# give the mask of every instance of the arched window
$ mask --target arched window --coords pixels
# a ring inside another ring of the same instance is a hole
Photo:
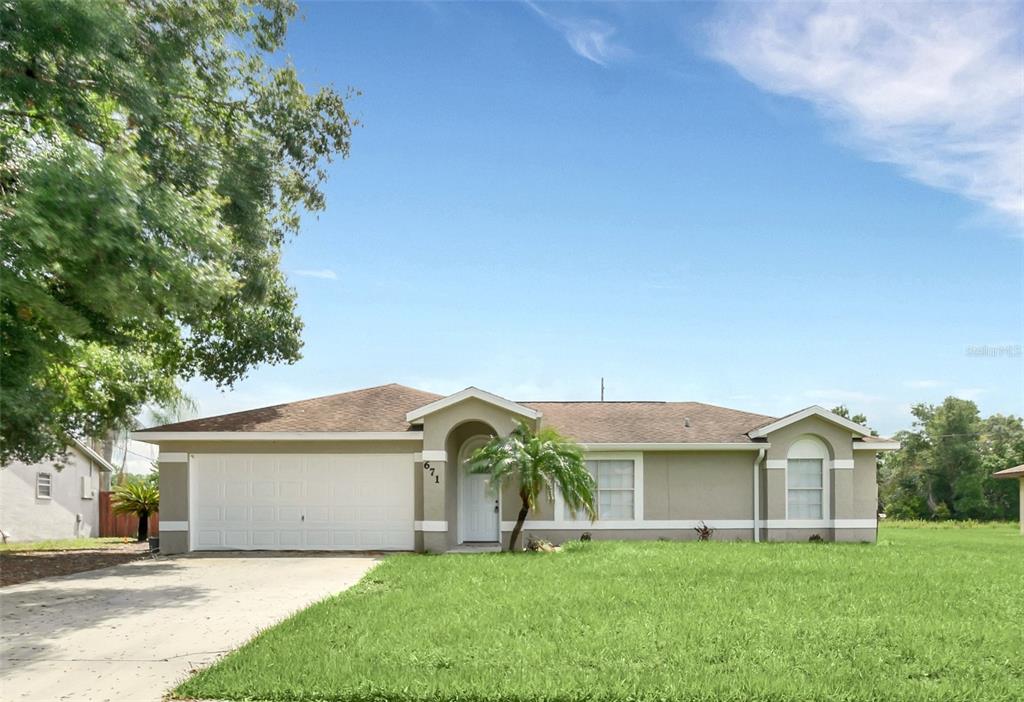
[[[809,436],[799,439],[791,445],[787,458],[787,519],[826,519],[828,510],[827,497],[827,468],[829,456],[826,446],[817,438]]]

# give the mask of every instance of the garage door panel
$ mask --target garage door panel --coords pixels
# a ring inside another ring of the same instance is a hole
[[[317,454],[313,455],[241,454],[194,455],[191,465],[193,500],[193,549],[306,549],[310,550],[413,549],[413,495],[414,471],[411,454]]]

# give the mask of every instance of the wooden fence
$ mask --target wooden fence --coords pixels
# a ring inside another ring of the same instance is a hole
[[[99,491],[99,537],[125,537],[136,538],[138,530],[138,516],[114,514],[111,502],[111,492]],[[152,514],[149,518],[149,536],[156,536],[159,532],[159,514]]]

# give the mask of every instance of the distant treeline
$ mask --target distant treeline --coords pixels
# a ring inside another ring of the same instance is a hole
[[[1020,417],[995,414],[982,419],[975,402],[948,396],[940,405],[918,404],[911,409],[915,419],[911,430],[898,432],[894,437],[901,442],[901,450],[884,453],[879,465],[879,510],[892,519],[949,519],[1014,520],[1018,518],[1019,489],[1016,480],[999,480],[991,477],[994,472],[1024,463],[1024,423]]]

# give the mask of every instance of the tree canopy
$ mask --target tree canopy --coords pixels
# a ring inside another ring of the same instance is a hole
[[[173,403],[180,379],[199,377],[230,386],[258,363],[294,362],[300,356],[302,324],[295,311],[295,295],[279,266],[283,241],[298,231],[301,213],[324,208],[323,180],[331,157],[347,156],[352,125],[343,96],[330,87],[307,91],[292,66],[278,56],[296,6],[289,0],[90,0],[8,0],[0,6],[0,460],[37,460],[60,453],[69,436],[96,436],[131,421],[145,403]]]
[[[901,442],[901,450],[884,455],[879,477],[881,506],[889,516],[900,518],[1013,519],[1017,516],[1018,491],[1015,482],[992,479],[992,473],[1024,462],[1024,424],[1019,417],[996,414],[982,420],[975,402],[948,396],[940,405],[918,404],[911,409],[915,420],[911,430],[900,432],[894,437]]]

